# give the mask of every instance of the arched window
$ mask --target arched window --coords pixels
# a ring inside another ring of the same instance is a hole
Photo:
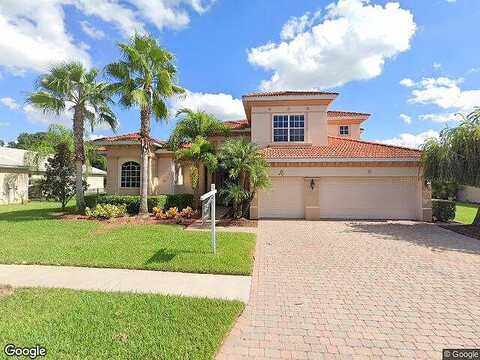
[[[122,164],[121,171],[121,188],[140,188],[140,164],[133,161],[129,161]]]

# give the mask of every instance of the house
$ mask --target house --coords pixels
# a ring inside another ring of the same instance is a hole
[[[400,219],[431,220],[431,193],[422,176],[419,150],[370,142],[361,140],[363,122],[369,118],[369,114],[329,110],[338,93],[333,92],[307,91],[254,92],[242,97],[246,119],[225,122],[231,129],[231,136],[242,136],[259,145],[270,166],[272,185],[271,189],[259,192],[252,204],[250,214],[252,218],[356,219]],[[138,194],[140,181],[140,150],[139,133],[101,138],[94,142],[102,146],[107,156],[107,192],[118,194]],[[151,154],[149,164],[150,177],[149,194],[191,192],[187,166],[175,163],[173,155],[161,140],[151,139]],[[225,177],[221,172],[209,174],[203,169],[200,174],[200,189],[205,192],[213,181],[221,188]],[[215,137],[213,141],[219,143],[223,141],[223,137]]]
[[[4,147],[0,147],[0,204],[25,203],[29,198],[29,185],[34,181],[43,177],[45,173],[45,169],[46,161],[41,162],[37,167],[29,165],[28,156],[29,152],[27,150]],[[88,168],[84,167],[85,179],[88,185],[88,191],[103,192],[106,173],[105,171],[92,167]]]
[[[480,203],[480,188],[478,187],[466,186],[463,185],[459,187],[457,194],[457,198],[459,201],[475,203]]]

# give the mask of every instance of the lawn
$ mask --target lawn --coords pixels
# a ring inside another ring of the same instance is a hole
[[[217,232],[217,255],[212,254],[209,232],[187,231],[176,225],[121,225],[82,220],[76,221],[58,219],[58,204],[45,202],[33,202],[27,205],[16,205],[0,206],[0,263],[11,264],[43,264],[124,268],[204,273],[233,274],[250,274],[252,269],[255,235],[247,233]]]
[[[480,205],[478,204],[465,203],[457,202],[456,205],[456,216],[454,220],[455,221],[464,224],[468,225],[472,224],[473,221],[477,212],[477,210]]]
[[[217,351],[224,337],[244,307],[241,302],[156,295],[89,292],[58,289],[16,289],[12,295],[0,295],[0,342],[1,346],[11,343],[17,346],[30,346],[41,345],[47,349],[47,359],[212,359]]]

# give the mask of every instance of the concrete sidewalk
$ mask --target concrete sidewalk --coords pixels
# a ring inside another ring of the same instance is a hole
[[[0,265],[0,284],[6,284],[16,287],[30,287],[63,288],[82,290],[92,290],[112,292],[127,292],[150,293],[226,299],[247,302],[249,298],[251,280],[250,276],[198,274],[188,273],[137,270],[93,268],[60,266],[26,265]]]

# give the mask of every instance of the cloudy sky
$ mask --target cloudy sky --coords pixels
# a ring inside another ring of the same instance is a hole
[[[188,90],[186,98],[172,101],[169,105],[172,110],[182,106],[205,110],[224,120],[244,118],[240,95],[257,90],[324,89],[340,91],[341,95],[333,105],[332,109],[371,112],[372,116],[365,125],[364,139],[416,147],[446,126],[454,126],[458,119],[456,112],[466,113],[480,103],[480,50],[477,39],[480,0],[369,0],[259,0],[255,1],[205,0],[1,0],[0,6],[0,139],[11,141],[20,133],[44,130],[53,122],[71,125],[70,116],[44,116],[23,102],[39,75],[53,63],[73,59],[80,61],[88,67],[102,68],[120,55],[115,44],[126,40],[134,31],[147,31],[154,35],[164,47],[175,54],[179,73],[179,83]],[[121,123],[120,133],[134,131],[139,128],[139,115],[136,109],[127,110],[115,107]],[[170,119],[168,123],[154,124],[152,131],[158,138],[166,138],[176,119]],[[108,129],[97,129],[94,136],[112,134]]]

